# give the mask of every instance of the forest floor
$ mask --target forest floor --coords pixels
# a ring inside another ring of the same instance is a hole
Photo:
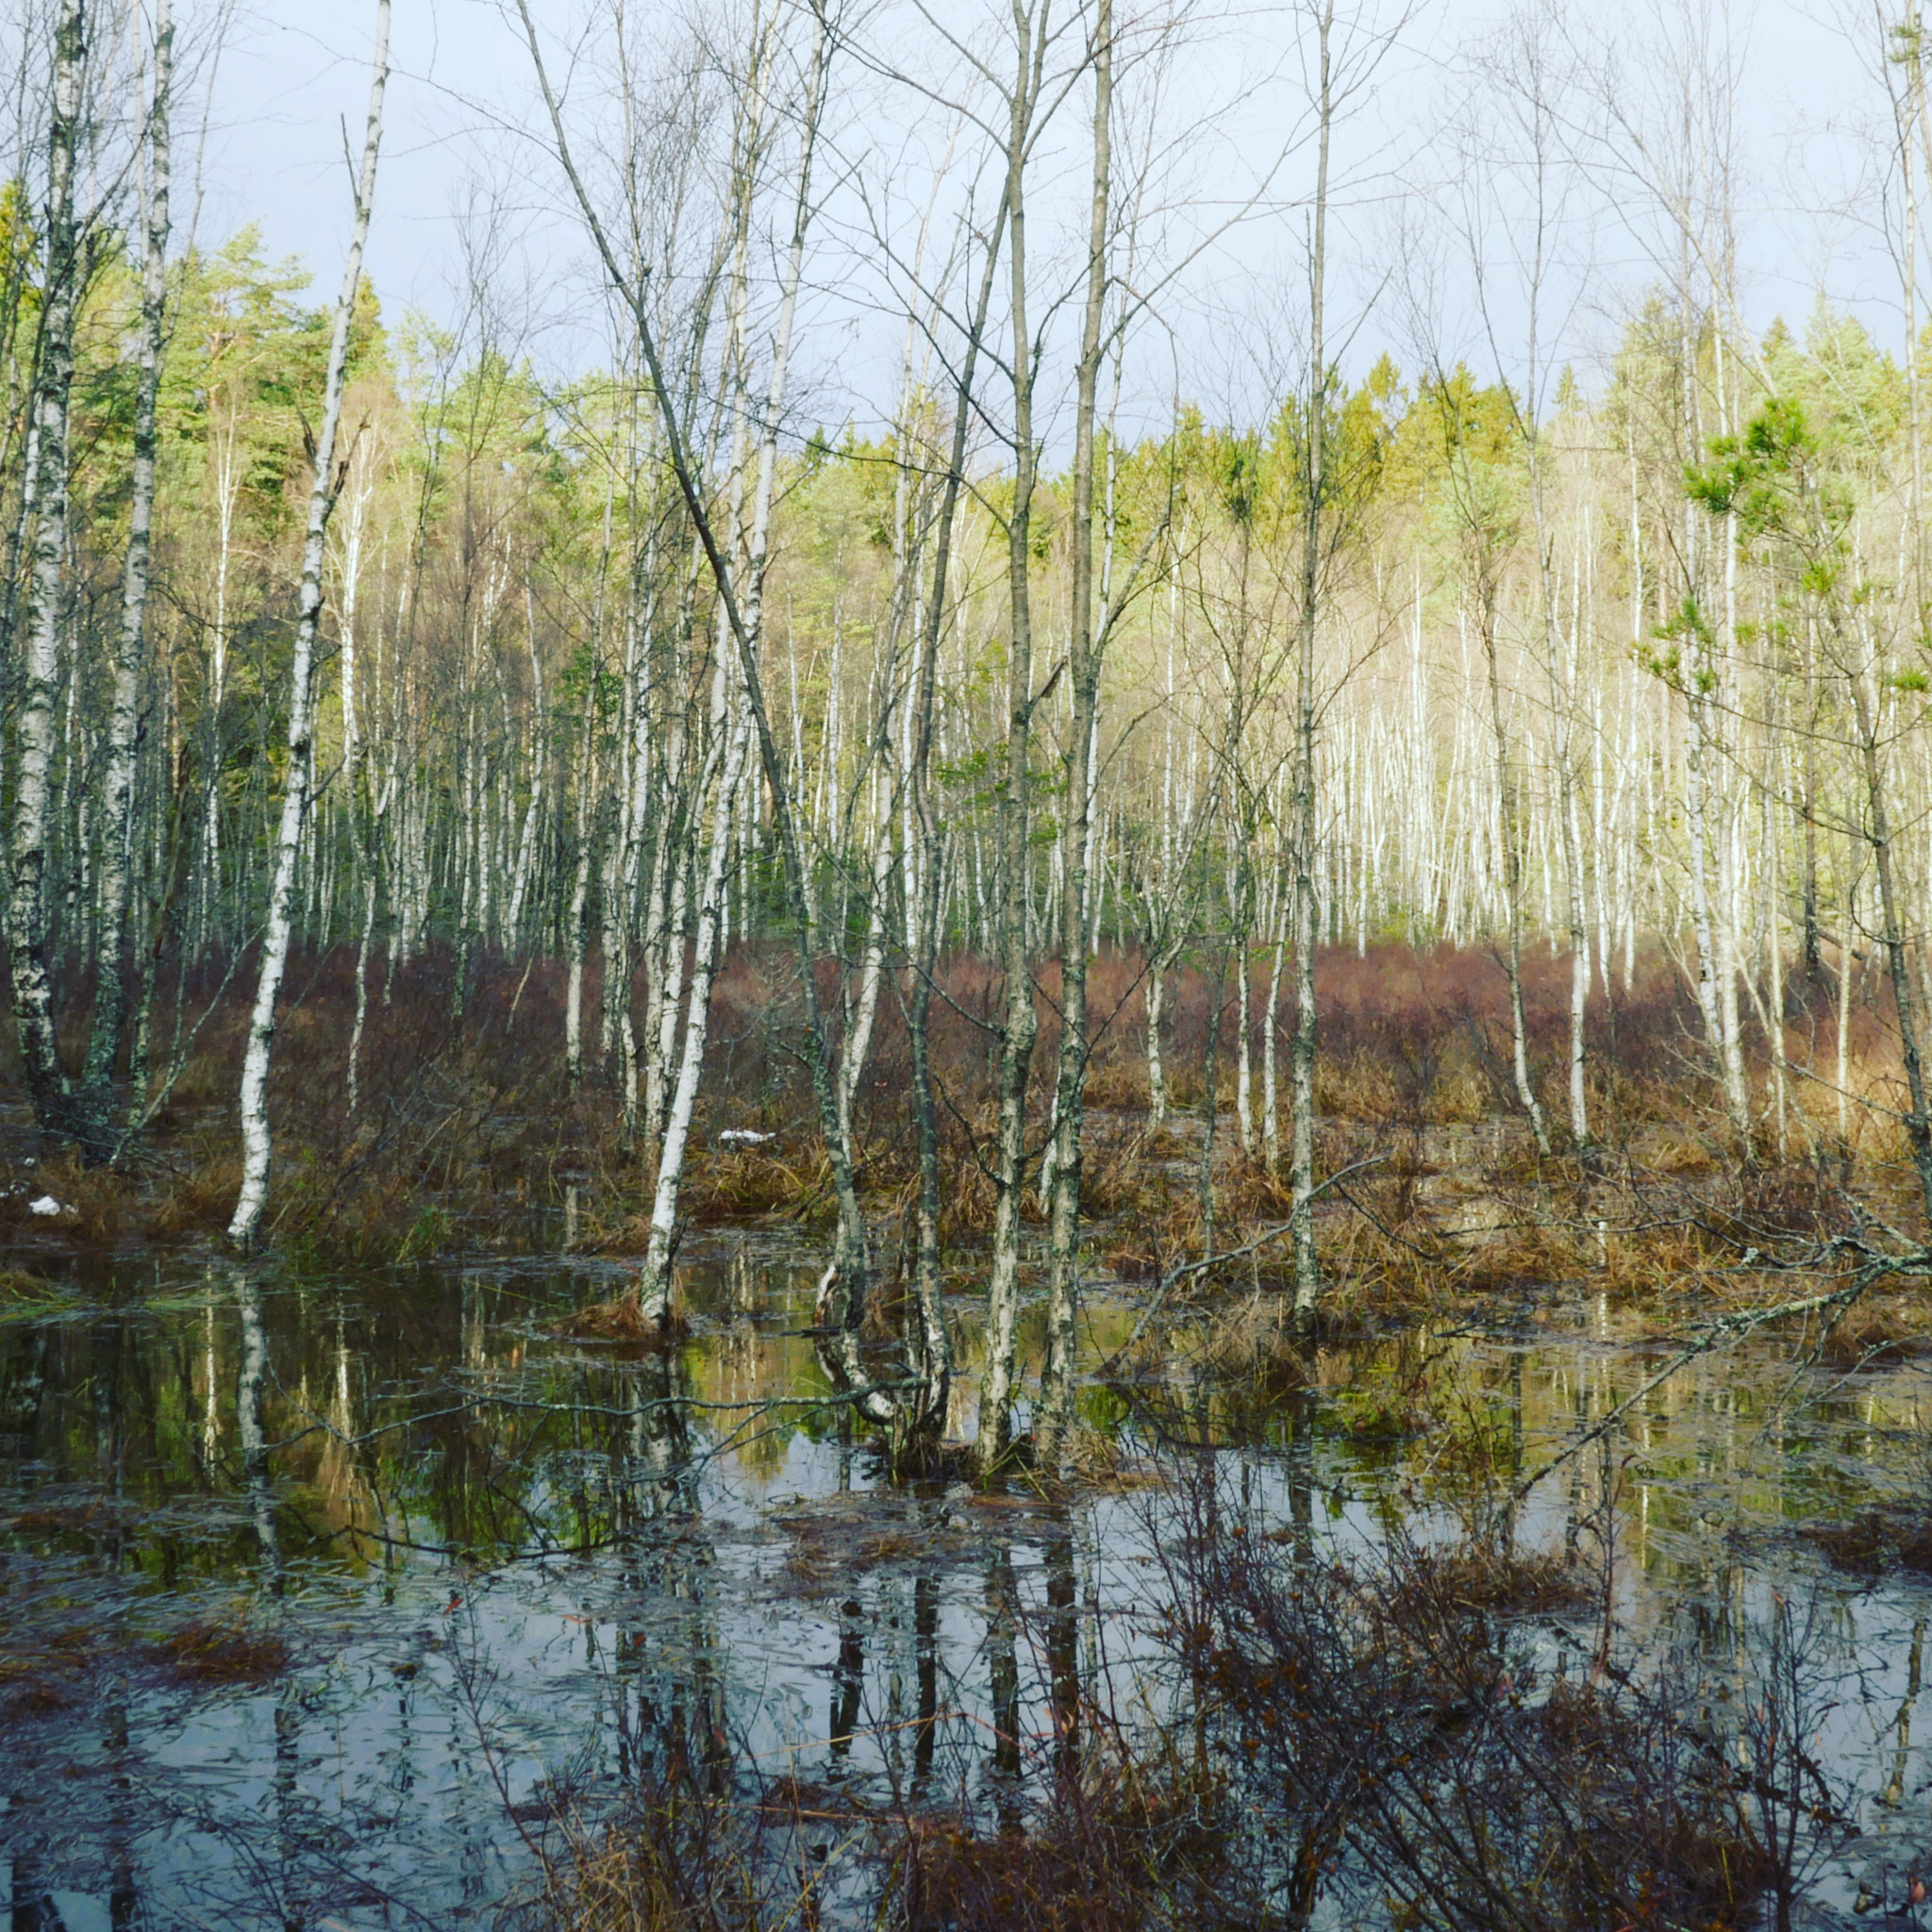
[[[1350,1173],[1318,1208],[1330,1317],[1384,1322],[1470,1307],[1487,1295],[1582,1287],[1674,1318],[1698,1301],[1776,1291],[1840,1236],[1876,1224],[1924,1238],[1898,1111],[1901,1085],[1877,975],[1849,1007],[1842,1101],[1836,1081],[1833,988],[1790,987],[1784,1098],[1774,1108],[1767,1065],[1751,1069],[1758,1120],[1745,1147],[1724,1122],[1680,975],[1657,959],[1590,1009],[1590,1147],[1572,1144],[1548,1096],[1556,1152],[1540,1156],[1509,1087],[1502,977],[1487,956],[1388,946],[1322,958],[1317,1176]],[[375,977],[366,1034],[350,1077],[353,958],[341,948],[293,972],[270,1088],[276,1157],[266,1227],[277,1250],[316,1259],[390,1261],[548,1248],[562,1211],[573,1249],[616,1257],[641,1252],[656,1169],[647,1143],[625,1133],[594,966],[588,990],[587,1074],[575,1086],[564,1077],[561,972],[552,963],[478,962],[457,1010],[449,960],[428,958]],[[1290,1208],[1282,1167],[1262,1158],[1259,1037],[1245,1131],[1237,1107],[1238,989],[1197,965],[1175,973],[1168,1002],[1165,1118],[1151,1124],[1138,958],[1103,956],[1090,998],[1102,1024],[1091,1070],[1083,1195],[1090,1261],[1102,1277],[1132,1284],[1257,1241]],[[92,1168],[41,1135],[0,1083],[0,1232],[27,1274],[35,1256],[218,1237],[240,1185],[233,1088],[246,1010],[236,982],[214,961],[159,997],[156,1037],[190,1041],[165,1106],[113,1167]],[[808,1231],[830,1225],[829,1173],[799,1068],[798,1002],[781,959],[736,955],[721,977],[681,1209],[691,1227],[759,1219]],[[939,1041],[944,1174],[941,1240],[957,1271],[970,1276],[991,1224],[989,974],[971,959],[949,965]],[[889,1275],[901,1261],[914,1174],[904,1032],[888,1002],[858,1103],[858,1182]],[[1557,1060],[1561,961],[1530,960],[1532,1065]],[[1265,1242],[1240,1260],[1190,1278],[1197,1294],[1233,1281],[1265,1291],[1285,1285],[1286,1256]],[[1054,1049],[1050,984],[1042,988],[1041,1068]]]

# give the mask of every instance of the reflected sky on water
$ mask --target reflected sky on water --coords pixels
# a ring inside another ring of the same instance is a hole
[[[583,1260],[439,1266],[343,1275],[179,1257],[92,1271],[0,1326],[0,1906],[17,1931],[125,1925],[458,1925],[491,1917],[532,1877],[531,1839],[623,1790],[665,1752],[697,1753],[727,1783],[785,1776],[836,1798],[938,1804],[1016,1823],[1091,1699],[1158,1718],[1169,1690],[1153,1639],[1165,1501],[1146,1463],[1203,1446],[1260,1515],[1342,1547],[1372,1544],[1392,1519],[1446,1526],[1474,1469],[1530,1470],[1654,1374],[1666,1344],[1596,1301],[1551,1303],[1505,1331],[1425,1332],[1323,1349],[1312,1391],[1268,1396],[1189,1366],[1208,1315],[1181,1315],[1172,1364],[1132,1390],[1089,1388],[1087,1419],[1118,1443],[1117,1468],[1057,1502],[1020,1485],[982,1498],[943,1481],[893,1487],[829,1399],[808,1332],[816,1257],[772,1236],[714,1234],[685,1269],[692,1332],[666,1352],[624,1351],[558,1339],[556,1319],[619,1286],[619,1271]],[[1671,1631],[1718,1652],[1781,1591],[1824,1590],[1819,1616],[1844,1688],[1820,1734],[1840,1774],[1859,1784],[1865,1840],[1825,1890],[1848,1903],[1859,1871],[1932,1852],[1932,1806],[1918,1703],[1930,1589],[1908,1576],[1829,1573],[1799,1525],[1932,1493],[1917,1366],[1826,1371],[1766,1338],[1688,1365],[1538,1490],[1516,1527],[1524,1541],[1596,1551],[1614,1523],[1613,1594],[1633,1643]],[[1133,1325],[1132,1297],[1099,1296],[1091,1312],[1091,1359],[1103,1361]],[[974,1308],[965,1296],[953,1308],[965,1359],[949,1433],[973,1432]]]

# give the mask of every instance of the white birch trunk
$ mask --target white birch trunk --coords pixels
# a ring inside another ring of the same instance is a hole
[[[1278,1167],[1280,1153],[1280,1133],[1278,1090],[1278,1051],[1276,1041],[1280,990],[1286,956],[1285,936],[1278,930],[1272,951],[1269,980],[1263,1018],[1263,1078],[1262,1141],[1265,1159],[1271,1174]]]
[[[157,457],[157,402],[163,348],[166,252],[169,239],[170,127],[173,42],[172,0],[156,0],[153,95],[149,106],[140,364],[135,408],[128,535],[103,800],[105,821],[97,945],[98,976],[79,1124],[87,1152],[100,1158],[111,1152],[112,1082],[125,1024],[130,874],[134,840],[134,806],[141,744],[141,705]]]
[[[308,808],[313,725],[313,667],[321,608],[325,538],[333,498],[335,451],[350,332],[375,189],[388,67],[391,0],[378,0],[372,83],[350,247],[336,308],[326,370],[323,413],[316,444],[291,669],[288,763],[258,984],[245,1052],[240,1099],[243,1149],[242,1185],[227,1235],[238,1247],[253,1245],[266,1200],[272,1149],[266,1102],[276,1002],[287,961],[295,872]]]
[[[646,1254],[637,1295],[645,1319],[661,1326],[670,1320],[678,1197],[708,1035],[709,1001],[720,955],[734,805],[750,741],[721,654],[715,675],[714,726],[725,744],[717,791],[706,870],[699,901],[680,1063],[662,1134]]]
[[[8,930],[13,1004],[23,1070],[37,1118],[44,1128],[67,1124],[68,1082],[58,1060],[47,946],[47,888],[49,813],[56,733],[63,577],[69,536],[69,423],[79,265],[74,205],[74,178],[87,57],[85,7],[77,0],[63,0],[57,25],[49,154],[41,363],[33,411],[37,464],[36,508],[26,644],[18,677],[15,795],[9,835],[10,882]]]

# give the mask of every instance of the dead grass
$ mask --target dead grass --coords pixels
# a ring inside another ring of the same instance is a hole
[[[1360,1051],[1344,1061],[1318,1060],[1315,1094],[1317,1110],[1324,1116],[1379,1122],[1401,1118],[1408,1110],[1402,1086],[1395,1070],[1377,1063]]]
[[[916,1818],[908,1822],[889,1881],[902,1903],[899,1922],[909,1932],[1146,1932],[1151,1925],[1227,1924],[1208,1895],[1208,1883],[1222,1863],[1223,1833],[1211,1821],[1213,1793],[1166,1757],[1125,1765],[1109,1757],[1087,1763],[1078,1781],[1060,1780],[1045,1812],[1022,1832],[991,1833],[969,1821]]]
[[[1438,1605],[1471,1613],[1524,1615],[1574,1611],[1593,1602],[1601,1584],[1574,1557],[1557,1551],[1523,1551],[1488,1541],[1474,1541],[1444,1551],[1426,1550],[1416,1553],[1399,1587],[1428,1595]]]
[[[278,1676],[287,1669],[291,1657],[285,1640],[239,1619],[190,1623],[155,1641],[149,1648],[151,1657],[183,1681],[200,1687],[258,1683]]]
[[[712,1148],[690,1158],[680,1194],[680,1208],[694,1224],[715,1223],[777,1216],[807,1225],[828,1226],[837,1219],[830,1158],[814,1143],[804,1151]]]
[[[1124,1054],[1116,1053],[1090,1066],[1086,1093],[1087,1106],[1094,1110],[1143,1113],[1151,1103],[1144,1061],[1130,1060]]]
[[[1827,1328],[1819,1343],[1820,1358],[1833,1366],[1852,1370],[1893,1365],[1922,1352],[1928,1343],[1927,1324],[1923,1316],[1895,1298],[1881,1300],[1868,1295],[1857,1302]]]
[[[656,1344],[684,1332],[684,1324],[674,1307],[668,1323],[660,1324],[646,1317],[639,1295],[631,1291],[605,1301],[590,1305],[554,1322],[551,1332],[564,1339],[610,1343]]]
[[[1262,1293],[1244,1297],[1231,1307],[1215,1312],[1189,1352],[1189,1359],[1205,1373],[1224,1380],[1249,1382],[1272,1387],[1305,1386],[1314,1378],[1310,1343],[1295,1335],[1291,1302],[1286,1295]]]
[[[60,1302],[64,1298],[58,1285],[29,1271],[16,1268],[0,1268],[0,1317],[39,1312]]]
[[[46,1605],[34,1606],[42,1615],[26,1616],[15,1591],[9,1602],[10,1618],[8,1641],[0,1643],[0,1721],[15,1722],[68,1709],[82,1700],[103,1649],[100,1630],[72,1624],[51,1628],[45,1617]]]
[[[1385,943],[1321,955],[1318,1172],[1385,1156],[1316,1209],[1328,1294],[1351,1315],[1380,1320],[1571,1285],[1659,1307],[1706,1292],[1740,1252],[1815,1241],[1847,1222],[1849,1192],[1908,1226],[1894,1129],[1860,1120],[1851,1149],[1740,1166],[1694,1052],[1696,1014],[1676,969],[1658,957],[1589,1014],[1597,1167],[1539,1158],[1518,1115],[1509,1072],[1504,976],[1489,955]],[[391,1000],[376,961],[357,1115],[344,1108],[353,954],[344,948],[294,960],[271,1089],[276,1148],[267,1228],[278,1245],[325,1260],[422,1258],[448,1249],[555,1247],[565,1185],[576,1186],[576,1246],[625,1255],[639,1248],[653,1174],[647,1150],[624,1142],[614,1067],[592,1066],[575,1091],[562,1072],[564,973],[557,962],[473,958],[463,1010],[453,1008],[454,961],[434,948],[396,970]],[[803,1008],[787,949],[756,945],[734,950],[718,980],[705,1086],[680,1209],[690,1223],[779,1219],[823,1230],[835,1211],[802,1059]],[[52,1222],[26,1216],[25,1193],[0,1197],[0,1236],[51,1253],[220,1236],[240,1182],[232,1097],[245,1015],[245,970],[232,980],[157,1129],[123,1173],[90,1172],[63,1154],[10,1174],[75,1209]],[[1198,1115],[1146,1133],[1143,962],[1105,950],[1091,966],[1091,1008],[1102,1026],[1091,1072],[1084,1184],[1095,1255],[1123,1280],[1146,1281],[1202,1251]],[[991,1062],[982,1022],[997,1010],[1000,980],[986,963],[958,955],[942,962],[933,1047],[942,1091],[941,1241],[956,1254],[982,1245],[992,1227]],[[861,1192],[875,1214],[898,1211],[912,1181],[908,1054],[897,1004],[887,1001],[856,1105]],[[1234,1154],[1233,987],[1222,983],[1215,1245],[1233,1248],[1291,1209],[1283,1176]],[[1177,1107],[1200,1100],[1213,978],[1186,959],[1170,975],[1165,1053]],[[1561,1063],[1566,966],[1538,948],[1526,964],[1533,1070],[1544,1079]],[[1852,1042],[1858,1087],[1882,1101],[1896,1084],[1877,983]],[[221,984],[221,960],[162,983],[157,1033],[168,1035],[178,992],[191,1018]],[[1271,1291],[1286,1284],[1286,1250],[1267,1249],[1218,1284]],[[1058,1036],[1051,967],[1041,982],[1040,1068],[1048,1067]],[[732,1149],[714,1138],[724,1123],[779,1134],[771,1146]],[[604,988],[594,959],[587,975],[586,1037],[599,1038]],[[1834,1006],[1821,994],[1807,1023],[1826,1055]],[[1028,1141],[1044,1140],[1047,1081],[1041,1077]],[[1817,992],[1793,983],[1794,1014]]]
[[[155,1636],[142,1637],[116,1622],[68,1623],[74,1608],[65,1599],[37,1592],[29,1580],[24,1591],[16,1586],[7,1641],[0,1643],[0,1723],[23,1721],[79,1707],[96,1693],[103,1671],[121,1676],[144,1670],[202,1690],[270,1682],[288,1670],[291,1655],[285,1641],[255,1621],[245,1607],[216,1610]],[[75,1527],[68,1513],[28,1512],[8,1525],[16,1533],[46,1534]]]
[[[1923,1508],[1897,1505],[1870,1508],[1848,1520],[1808,1524],[1800,1532],[1838,1569],[1856,1574],[1875,1575],[1896,1567],[1924,1576],[1932,1575],[1932,1514]]]

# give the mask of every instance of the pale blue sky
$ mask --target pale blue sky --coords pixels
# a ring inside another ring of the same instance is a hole
[[[1822,285],[1889,340],[1898,335],[1897,274],[1877,241],[1872,194],[1857,192],[1885,104],[1847,17],[1874,43],[1877,14],[1857,0],[1734,8],[1731,30],[1749,50],[1740,118],[1747,177],[1740,196],[1740,286],[1755,326],[1778,311],[1801,320]],[[209,143],[203,239],[213,240],[251,219],[260,224],[271,254],[299,254],[324,289],[333,287],[348,223],[341,125],[359,132],[374,11],[372,0],[243,0],[222,56]],[[527,60],[513,21],[491,0],[396,0],[391,113],[368,264],[392,318],[411,307],[445,321],[458,311],[462,279],[453,213],[479,175],[516,183],[522,151],[501,124],[527,108]],[[557,185],[542,174],[527,180],[525,286],[509,303],[531,317],[539,360],[567,363],[587,352],[581,250],[546,214]],[[1433,111],[1457,52],[1498,9],[1441,1],[1416,24],[1367,121],[1357,123],[1357,144],[1405,143]],[[1291,218],[1255,225],[1217,252],[1201,315],[1266,315],[1291,278],[1297,226]],[[1593,292],[1574,322],[1570,346],[1582,357],[1607,339],[1617,311],[1648,275],[1613,195],[1585,224],[1599,268]],[[1337,216],[1343,285],[1383,286],[1402,217],[1391,196]],[[848,321],[839,334],[838,372],[860,418],[882,391],[895,331]],[[1377,312],[1357,341],[1357,357],[1388,343],[1405,362],[1404,327],[1392,313]],[[1215,366],[1214,322],[1199,327],[1207,358],[1180,380],[1197,391],[1241,380]],[[1445,256],[1443,309],[1476,347],[1450,250]],[[1424,190],[1449,164],[1412,147],[1403,165]],[[1286,15],[1247,15],[1252,31],[1289,33]],[[1602,8],[1579,5],[1574,17],[1584,32],[1607,26]],[[542,0],[540,20],[561,21],[557,0]],[[1656,0],[1656,19],[1669,18],[1677,0]],[[1631,50],[1647,31],[1631,18]],[[1283,183],[1299,191],[1295,163]]]

